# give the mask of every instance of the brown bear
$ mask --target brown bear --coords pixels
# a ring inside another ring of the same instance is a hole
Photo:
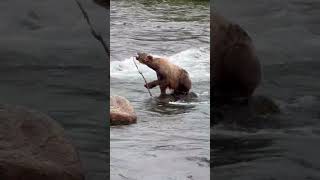
[[[136,59],[141,63],[146,65],[155,71],[158,79],[149,83],[145,84],[145,87],[149,89],[159,85],[161,93],[160,97],[166,95],[166,89],[168,88],[173,90],[173,95],[186,95],[188,94],[190,89],[191,89],[191,81],[189,77],[189,75],[187,71],[172,63],[167,60],[168,59],[162,58],[156,58],[146,53],[138,53],[138,56],[136,56]]]
[[[213,92],[216,102],[220,100],[226,101],[226,100],[243,98],[246,99],[251,96],[261,80],[261,71],[260,64],[258,59],[251,39],[247,33],[239,25],[231,23],[213,11],[211,14],[211,56],[213,60],[212,87]]]

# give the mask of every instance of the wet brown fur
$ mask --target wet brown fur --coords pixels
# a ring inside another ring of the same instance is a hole
[[[216,98],[227,98],[250,97],[259,84],[261,79],[261,71],[260,64],[251,39],[247,33],[239,25],[231,23],[216,13],[212,12],[211,17],[212,24],[211,29],[211,34],[212,38],[211,45],[212,49],[211,52],[211,56],[213,59],[213,74],[212,72],[213,80],[212,82],[214,95]]]
[[[166,93],[166,89],[171,89],[175,91],[172,93],[177,95],[184,94],[188,94],[188,93],[191,88],[191,81],[189,77],[188,72],[164,58],[156,58],[148,54],[144,53],[138,53],[138,55],[136,58],[139,62],[146,65],[155,71],[156,71],[158,79],[147,84],[144,86],[150,89],[154,87],[159,85],[161,91],[161,95],[167,94]]]

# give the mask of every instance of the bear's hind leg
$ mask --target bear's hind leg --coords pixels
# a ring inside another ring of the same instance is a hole
[[[160,89],[161,93],[160,97],[162,95],[166,95],[166,93],[167,85],[165,84],[160,84]]]
[[[190,89],[191,89],[191,84],[190,80],[184,80],[186,81],[182,81],[177,88],[177,89],[174,90],[173,94],[180,95],[186,95],[188,94]]]

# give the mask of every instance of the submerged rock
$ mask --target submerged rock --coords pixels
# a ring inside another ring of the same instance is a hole
[[[265,96],[261,96],[262,95],[258,96],[253,96],[249,101],[249,105],[253,106],[251,108],[255,114],[262,115],[278,113],[280,113],[280,109],[279,107],[274,100]]]
[[[197,97],[196,93],[192,92],[190,92],[186,95],[178,95],[172,94],[160,95],[157,99],[159,102],[164,103],[174,102],[179,100],[183,101],[187,101],[188,102],[196,99]]]
[[[64,134],[64,129],[48,116],[44,114],[21,107],[16,107],[5,105],[0,105],[0,180],[56,180],[84,180],[84,175],[78,155],[74,147],[66,138]]]
[[[218,104],[213,101],[213,109],[214,109],[212,125],[219,123],[234,123],[248,127],[251,126],[257,126],[255,127],[266,126],[262,123],[267,123],[268,119],[268,115],[276,114],[281,112],[279,107],[274,100],[268,97],[259,95],[260,96],[253,96],[248,99],[235,99],[231,102],[229,102],[222,104]]]
[[[110,124],[113,125],[126,125],[134,123],[136,123],[137,117],[132,106],[129,101],[125,98],[120,96],[110,96]]]

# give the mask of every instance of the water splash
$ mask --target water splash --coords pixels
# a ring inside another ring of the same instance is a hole
[[[191,80],[195,82],[202,81],[209,81],[210,77],[210,62],[209,47],[202,47],[198,48],[194,48],[183,51],[168,57],[169,61],[185,69],[189,73]],[[110,74],[112,78],[123,79],[130,81],[134,81],[137,79],[141,78],[137,71],[137,70],[133,62],[133,56],[122,61],[112,61],[110,64]],[[150,79],[156,79],[156,74],[153,70],[146,66],[138,63],[139,69],[144,75]],[[159,55],[153,55],[157,57]]]

